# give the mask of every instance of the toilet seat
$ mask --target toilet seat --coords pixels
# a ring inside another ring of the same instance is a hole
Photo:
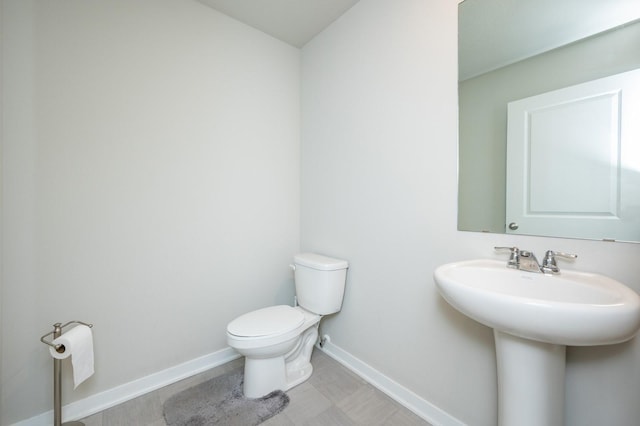
[[[263,351],[270,347],[275,351],[280,344],[286,346],[299,339],[304,330],[319,322],[320,316],[306,311],[299,307],[293,307],[285,305],[279,305],[252,311],[237,318],[227,325],[227,343],[234,349],[243,351],[250,350],[258,350]]]
[[[298,328],[304,323],[304,314],[299,310],[287,305],[279,305],[261,309],[244,314],[228,324],[227,330],[229,334],[241,338],[255,339],[260,338],[273,337],[285,334]]]

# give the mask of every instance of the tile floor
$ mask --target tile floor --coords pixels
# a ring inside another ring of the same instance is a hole
[[[384,394],[319,350],[315,348],[312,360],[314,372],[309,380],[287,392],[291,401],[284,411],[263,423],[264,426],[327,426],[331,425],[344,426],[357,425],[430,426],[428,423]],[[81,420],[88,426],[165,426],[162,411],[162,406],[165,400],[175,393],[234,369],[243,367],[242,358],[165,387]]]

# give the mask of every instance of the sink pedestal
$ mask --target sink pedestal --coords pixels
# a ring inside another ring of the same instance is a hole
[[[498,386],[498,417],[500,426],[562,426],[564,422],[564,400],[566,353],[566,346],[540,342],[517,337],[494,329],[497,358]]]

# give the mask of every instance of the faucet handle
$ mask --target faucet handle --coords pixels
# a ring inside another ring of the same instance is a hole
[[[548,250],[545,254],[542,265],[543,272],[548,272],[556,274],[560,272],[557,266],[556,261],[556,257],[560,257],[570,259],[574,259],[578,257],[577,254],[573,254],[558,252],[552,250]]]
[[[510,252],[510,258],[507,264],[507,267],[516,268],[518,268],[519,262],[520,251],[518,247],[499,247],[495,246],[493,250],[509,250]]]

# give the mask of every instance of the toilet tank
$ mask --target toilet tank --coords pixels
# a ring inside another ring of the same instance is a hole
[[[294,256],[294,272],[296,293],[298,304],[308,311],[321,315],[326,315],[340,311],[343,299],[348,265],[347,261],[312,253],[302,253]]]

